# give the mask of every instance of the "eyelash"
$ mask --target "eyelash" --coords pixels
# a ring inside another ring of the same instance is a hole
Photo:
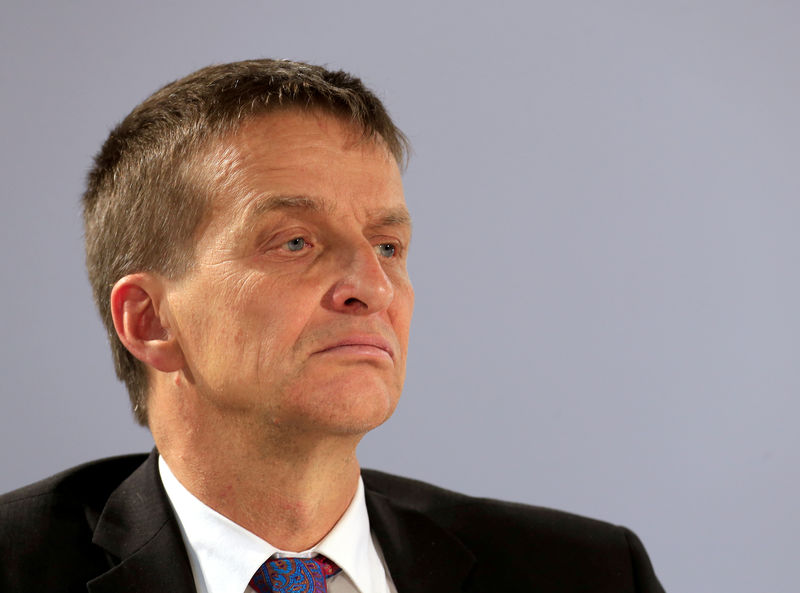
[[[299,253],[305,250],[306,247],[313,247],[313,244],[300,234],[282,243],[280,247],[286,251],[292,253]],[[380,249],[388,247],[392,249],[391,255],[383,257],[386,259],[395,259],[402,253],[402,249],[400,243],[389,241],[384,241],[376,244],[374,247],[376,251],[379,255],[383,255],[379,251]],[[300,241],[298,250],[289,247],[293,244],[297,245]]]
[[[287,248],[287,251],[293,252],[297,252],[302,251],[305,246],[308,245],[310,246],[311,244],[307,242],[305,238],[301,236],[297,236],[282,244],[282,246]],[[300,249],[292,249],[288,246],[297,241],[301,241]]]
[[[385,259],[392,259],[396,258],[399,254],[400,250],[400,246],[398,244],[391,242],[383,242],[379,243],[375,246],[376,250],[383,247],[391,247],[393,251],[391,255]]]

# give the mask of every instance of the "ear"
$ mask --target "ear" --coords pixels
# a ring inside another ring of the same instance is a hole
[[[154,369],[164,372],[174,372],[184,367],[184,359],[182,351],[174,333],[170,330],[166,305],[164,298],[164,287],[161,278],[149,273],[138,273],[123,277],[113,286],[110,299],[112,317],[117,335],[125,347],[135,357]]]

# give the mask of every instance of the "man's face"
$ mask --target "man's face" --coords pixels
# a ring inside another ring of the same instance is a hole
[[[396,406],[404,381],[409,328],[414,298],[405,263],[411,234],[399,169],[381,141],[364,140],[348,123],[329,115],[288,110],[272,113],[248,123],[230,142],[227,161],[240,176],[235,189],[228,187],[213,198],[209,220],[198,231],[194,267],[183,277],[166,285],[173,334],[177,337],[186,361],[183,380],[193,384],[204,403],[218,410],[277,427],[349,434],[360,434],[387,420]]]

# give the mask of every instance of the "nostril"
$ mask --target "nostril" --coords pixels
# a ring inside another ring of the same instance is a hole
[[[344,301],[344,304],[350,306],[361,302],[360,300],[354,297],[350,297]]]

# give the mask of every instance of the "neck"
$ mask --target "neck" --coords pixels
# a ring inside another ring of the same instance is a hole
[[[264,424],[221,414],[198,413],[194,410],[165,410],[150,406],[150,426],[157,448],[178,480],[197,498],[216,511],[282,550],[296,552],[312,548],[332,529],[349,505],[357,489],[360,469],[354,452],[361,435],[327,435],[265,428]]]

